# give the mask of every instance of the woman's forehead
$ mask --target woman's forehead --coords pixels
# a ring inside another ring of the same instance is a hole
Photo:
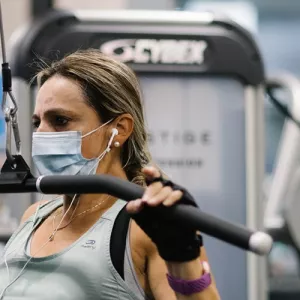
[[[80,86],[75,80],[66,78],[61,76],[53,76],[44,83],[39,90],[37,96],[38,99],[42,98],[42,99],[51,97],[52,98],[62,98],[66,99],[73,98],[84,101],[83,96],[82,90]]]
[[[69,79],[59,76],[54,76],[46,81],[41,87],[37,93],[36,102],[36,109],[43,109],[56,107],[61,108],[76,110],[81,109],[85,106],[87,106],[85,99],[80,86],[76,82],[75,80]]]

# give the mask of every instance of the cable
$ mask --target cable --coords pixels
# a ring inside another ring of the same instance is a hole
[[[0,31],[1,47],[2,53],[3,63],[6,63],[7,61],[5,44],[4,33],[3,20],[2,15],[3,17],[2,13],[1,0],[0,2]]]
[[[18,110],[18,105],[16,100],[12,92],[12,76],[10,67],[7,61],[7,57],[6,52],[4,31],[2,10],[1,1],[0,2],[0,36],[2,55],[3,62],[2,63],[2,92],[3,96],[2,101],[2,109],[5,116],[5,120],[8,127],[13,127],[13,133],[15,141],[17,155],[20,155],[21,149],[21,143],[18,123],[16,114]],[[13,170],[16,166],[16,159],[12,156],[10,146],[11,148],[11,131],[6,130],[7,141],[6,142],[6,153],[7,159],[10,163]],[[14,107],[7,107],[7,96],[8,95]]]
[[[267,94],[269,97],[269,98],[277,110],[283,114],[283,115],[291,120],[300,128],[300,121],[296,119],[290,111],[287,106],[283,105],[279,100],[277,100],[273,93],[273,89],[278,87],[271,86],[267,86],[266,88]]]

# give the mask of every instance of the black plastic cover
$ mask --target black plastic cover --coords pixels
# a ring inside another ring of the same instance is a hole
[[[72,12],[58,11],[49,13],[47,17],[39,18],[33,22],[13,46],[11,60],[11,68],[14,77],[20,77],[29,81],[35,74],[37,70],[37,62],[41,57],[47,62],[59,59],[65,55],[78,49],[99,48],[103,51],[117,57],[128,64],[138,73],[148,72],[153,73],[178,73],[206,75],[210,74],[237,77],[246,85],[258,85],[264,82],[264,70],[261,55],[253,38],[246,30],[233,22],[218,20],[206,24],[164,23],[141,23],[137,24],[127,21],[115,23],[101,20],[93,21],[79,20]]]

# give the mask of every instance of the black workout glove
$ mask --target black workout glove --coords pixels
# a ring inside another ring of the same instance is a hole
[[[141,212],[132,215],[132,217],[142,229],[152,240],[156,244],[159,254],[165,261],[176,262],[183,262],[190,261],[200,256],[200,246],[202,246],[202,239],[201,235],[196,233],[196,231],[187,227],[180,222],[170,221],[166,220],[164,217],[172,207],[167,207],[163,205],[156,207],[145,206]],[[147,186],[155,182],[160,181],[165,186],[169,186],[174,190],[179,190],[183,192],[183,195],[181,199],[176,205],[191,205],[197,208],[197,205],[192,197],[187,190],[179,186],[168,180],[161,178],[156,178],[151,181],[147,181]]]

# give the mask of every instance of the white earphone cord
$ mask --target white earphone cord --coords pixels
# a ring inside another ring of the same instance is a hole
[[[26,243],[27,239],[27,237],[25,237],[25,239],[20,243],[20,247],[18,248],[13,249],[11,252],[5,254],[4,257],[4,262],[7,270],[8,278],[9,280],[10,278],[9,269],[7,261],[8,256],[17,250],[19,250],[21,246],[22,246]],[[33,224],[31,231],[33,231],[37,215],[40,208],[40,204],[37,208],[32,222]],[[41,198],[39,201],[39,202],[43,200],[44,196],[43,194]],[[59,196],[51,200],[52,201],[59,197]]]
[[[0,300],[2,299],[6,290],[20,277],[23,271],[29,262],[30,262],[31,258],[29,259],[21,270],[19,274],[17,275],[15,279],[10,282],[10,278],[9,267],[7,261],[8,256],[14,252],[20,250],[20,248],[26,244],[28,238],[26,237],[20,244],[20,246],[5,254],[4,257],[4,262],[6,267],[8,278],[8,284],[3,290],[1,293],[0,298]],[[31,231],[33,231],[37,214],[39,210],[40,206],[38,206],[35,213],[34,218],[32,222],[33,223]],[[43,194],[41,198],[39,201],[42,201],[44,196]]]
[[[0,296],[0,300],[2,300],[3,296],[7,289],[19,279],[23,273],[25,269],[34,256],[38,254],[49,242],[50,240],[50,236],[49,239],[31,256],[27,261],[19,273],[14,280],[11,281],[3,290]],[[112,132],[112,135],[108,143],[108,145],[106,149],[99,155],[97,160],[94,166],[90,169],[89,174],[90,174],[94,167],[102,160],[106,153],[108,153],[111,149],[111,145],[115,136],[118,134],[118,130],[114,128]],[[53,232],[53,236],[55,235],[63,221],[65,217],[69,211],[73,203],[76,198],[77,194],[75,194],[67,210],[64,214],[61,220],[58,225]],[[8,266],[7,259],[8,255],[12,254],[14,251],[18,250],[24,245],[22,240],[21,246],[17,249],[17,248],[6,254],[5,254],[4,258],[4,262],[6,267],[8,278],[8,283],[10,280],[9,268]],[[34,230],[34,226],[37,214],[39,210],[40,206],[38,206],[33,220],[33,224],[32,231]],[[44,195],[43,194],[41,198],[39,201],[43,200]],[[26,237],[24,241],[26,244],[26,242],[28,238]],[[29,238],[31,235],[30,233]]]

